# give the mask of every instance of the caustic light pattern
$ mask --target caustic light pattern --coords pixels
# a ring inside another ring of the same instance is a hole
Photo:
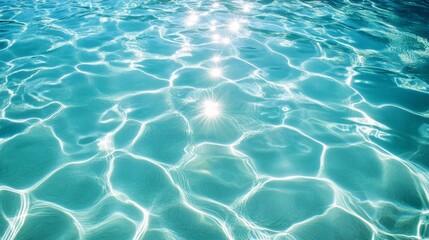
[[[335,0],[315,1],[293,0],[222,1],[144,0],[0,0],[0,239],[89,239],[241,239],[318,240],[347,239],[358,240],[429,239],[429,5],[427,1]]]

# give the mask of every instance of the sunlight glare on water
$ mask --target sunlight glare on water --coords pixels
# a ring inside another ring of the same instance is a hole
[[[429,21],[429,5],[427,1],[340,1],[269,0],[247,1],[124,0],[12,1],[0,0],[0,238],[5,240],[50,239],[149,239],[240,239],[309,240],[356,239],[360,240],[429,239]]]
[[[202,109],[203,113],[205,117],[210,118],[218,118],[221,113],[220,103],[210,100],[206,100],[203,102]]]

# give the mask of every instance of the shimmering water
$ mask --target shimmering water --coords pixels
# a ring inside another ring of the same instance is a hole
[[[429,239],[429,1],[337,0],[314,1],[294,0],[225,1],[41,0],[0,0],[0,236],[4,239],[294,239]]]

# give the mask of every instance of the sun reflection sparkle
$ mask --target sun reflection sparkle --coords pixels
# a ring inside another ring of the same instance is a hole
[[[222,38],[221,37],[220,35],[215,33],[215,34],[212,35],[212,40],[215,42],[220,42],[218,41]]]
[[[239,32],[241,28],[240,22],[237,20],[235,20],[231,22],[228,26],[229,31],[235,33]]]
[[[212,61],[215,63],[219,63],[221,59],[222,58],[218,55],[214,55],[212,58]]]
[[[201,109],[202,107],[202,113],[206,118],[213,119],[219,117],[221,113],[221,107],[219,103],[213,100],[205,100],[202,104]]]
[[[245,4],[243,7],[243,12],[248,13],[250,12],[252,7],[251,6],[250,4]]]
[[[218,78],[222,76],[222,69],[218,68],[219,67],[215,67],[211,69],[210,69],[209,73],[211,77],[216,78]]]
[[[210,31],[214,32],[215,30],[216,32],[217,28],[215,25],[211,25],[213,26],[210,26]]]
[[[222,43],[225,44],[230,44],[231,43],[231,39],[227,37],[223,37],[225,38],[222,38]]]
[[[190,15],[187,16],[185,20],[185,25],[188,26],[193,26],[197,24],[199,20],[199,16],[194,12],[191,12]]]

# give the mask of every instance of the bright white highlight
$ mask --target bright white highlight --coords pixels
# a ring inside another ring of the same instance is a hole
[[[221,59],[219,55],[216,55],[212,57],[212,61],[215,63],[219,63]]]
[[[106,135],[105,137],[99,140],[97,144],[100,150],[105,151],[111,151],[113,148],[113,142],[110,135]]]
[[[192,12],[191,13],[185,20],[185,25],[188,26],[193,26],[197,24],[199,20],[199,16],[196,13]]]
[[[236,20],[235,20],[231,22],[228,27],[229,31],[232,32],[236,33],[240,30],[241,26],[239,22]]]
[[[216,2],[212,4],[212,7],[215,9],[220,7],[220,4],[217,2]]]
[[[219,103],[211,100],[205,100],[202,105],[202,113],[205,117],[210,118],[214,118],[218,117],[221,113],[221,108]]]
[[[225,44],[230,44],[231,42],[231,41],[228,37],[224,37],[222,40],[222,43]]]
[[[182,51],[190,51],[191,49],[191,44],[187,41],[186,41],[182,44],[181,48],[182,46]]]
[[[221,38],[222,37],[218,34],[213,34],[212,37],[212,39],[214,42],[218,42]]]
[[[250,4],[245,4],[243,7],[243,12],[249,13],[250,12],[252,7],[251,6]]]
[[[222,70],[219,68],[212,68],[210,71],[210,76],[214,78],[217,78],[222,76]]]

